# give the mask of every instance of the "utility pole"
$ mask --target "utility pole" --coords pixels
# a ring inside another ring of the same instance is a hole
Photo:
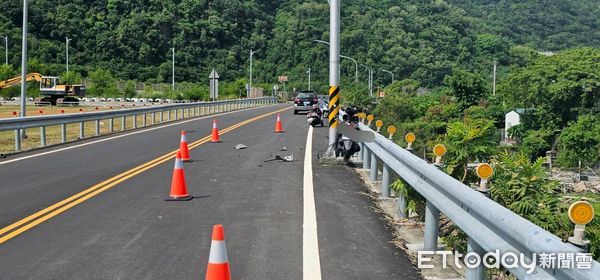
[[[391,71],[382,69],[381,71],[391,74],[392,78],[392,84],[395,82],[394,75]]]
[[[66,72],[68,75],[69,71],[69,42],[73,39],[68,38],[68,36],[67,35],[65,40],[66,44]]]
[[[5,41],[5,64],[8,65],[8,36],[2,36],[2,37]]]
[[[249,80],[249,84],[247,94],[247,99],[250,95],[250,93],[252,89],[252,77],[253,71],[252,73],[253,63],[253,55],[258,51],[252,51],[254,50],[250,49],[250,65]]]
[[[175,47],[171,48],[172,52],[172,90],[174,93],[175,89],[175,48],[173,48]]]
[[[308,89],[310,92],[311,88],[311,68],[309,67],[307,72],[308,76]]]
[[[494,60],[493,65],[493,95],[495,95],[496,91],[496,78],[497,66],[497,62],[498,61]]]
[[[325,155],[330,157],[334,157],[335,153],[334,149],[340,108],[339,105],[341,96],[339,87],[340,77],[340,29],[341,7],[341,0],[330,0],[330,39],[329,78],[330,82],[329,95],[329,137],[328,142],[329,146]]]

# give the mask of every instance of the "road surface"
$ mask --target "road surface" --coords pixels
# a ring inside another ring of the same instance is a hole
[[[421,279],[406,255],[391,244],[392,236],[386,229],[382,218],[371,209],[372,204],[363,193],[361,183],[351,170],[343,166],[320,166],[315,157],[325,149],[327,128],[316,128],[309,132],[304,115],[293,115],[289,105],[282,104],[195,119],[114,136],[109,136],[14,156],[0,161],[0,272],[1,279],[203,279],[207,264],[213,224],[223,223],[233,279]],[[187,131],[193,161],[184,164],[189,191],[196,198],[186,202],[163,201],[168,196],[173,166],[173,152],[178,148],[181,129]],[[223,143],[206,143],[214,117],[222,132]],[[281,115],[286,133],[273,134],[277,110]],[[269,161],[277,155],[294,155],[295,162]],[[248,145],[248,149],[234,150],[236,144]],[[285,145],[288,151],[279,151]]]

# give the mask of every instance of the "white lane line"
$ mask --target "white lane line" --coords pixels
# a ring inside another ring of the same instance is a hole
[[[321,280],[321,268],[318,244],[316,211],[314,195],[312,163],[312,149],[313,127],[309,126],[306,145],[305,148],[304,169],[303,184],[303,280]]]
[[[251,110],[261,108],[265,108],[270,107],[275,105],[263,106],[265,107],[250,108],[228,112],[205,116],[182,121],[175,121],[175,122],[139,130],[133,132],[122,134],[115,136],[71,146],[66,147],[48,151],[34,154],[0,162],[0,165],[2,165],[14,162],[32,158],[46,155],[73,149],[94,144],[112,140],[128,136],[151,131],[163,128],[182,124],[190,122],[229,114]]]

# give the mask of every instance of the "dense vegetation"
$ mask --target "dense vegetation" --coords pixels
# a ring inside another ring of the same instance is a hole
[[[247,77],[248,52],[250,48],[256,49],[255,82],[273,84],[278,75],[290,75],[290,87],[306,87],[306,68],[311,67],[316,87],[325,92],[327,81],[327,47],[312,40],[328,38],[328,5],[326,1],[272,0],[234,1],[148,0],[86,0],[64,1],[35,0],[31,2],[29,16],[31,70],[57,76],[64,72],[65,37],[73,38],[70,44],[70,68],[86,77],[98,68],[107,70],[117,79],[156,82],[171,82],[171,47],[175,47],[177,80],[204,84],[211,69],[216,68],[225,82]],[[600,9],[595,1],[475,1],[360,0],[343,2],[342,53],[374,68],[376,84],[389,84],[392,78],[379,70],[386,69],[396,73],[396,79],[412,78],[429,87],[442,85],[445,76],[458,66],[468,70],[489,71],[493,59],[506,66],[519,61],[509,54],[511,41],[541,50],[556,50],[579,45],[600,46],[598,19]],[[9,36],[9,59],[16,71],[20,57],[21,1],[4,1],[0,6],[0,34]],[[347,85],[353,81],[354,65],[351,61],[342,59],[343,82]],[[366,81],[366,69],[360,68],[360,81]]]
[[[400,143],[405,132],[413,132],[419,137],[414,146],[418,154],[428,156],[433,144],[444,143],[449,148],[443,170],[467,184],[476,183],[477,178],[467,163],[487,161],[494,162],[498,172],[490,184],[490,196],[506,207],[565,239],[573,227],[564,217],[565,208],[572,200],[561,198],[556,189],[556,182],[549,179],[542,164],[546,151],[553,149],[557,152],[557,164],[561,167],[575,167],[580,160],[586,166],[597,167],[600,161],[600,5],[594,0],[564,1],[468,0],[428,1],[356,0],[343,2],[342,19],[342,54],[353,58],[375,70],[375,85],[383,88],[387,96],[373,106],[366,87],[366,67],[359,66],[359,83],[354,82],[355,65],[349,60],[341,59],[342,101],[347,104],[365,105],[387,124],[397,125],[396,141]],[[313,40],[327,40],[329,19],[327,1],[221,0],[79,0],[63,1],[35,0],[30,7],[30,70],[49,75],[62,75],[65,80],[75,82],[84,77],[91,81],[90,94],[103,96],[134,95],[134,82],[167,83],[171,81],[171,47],[175,47],[177,82],[185,85],[185,90],[165,93],[184,98],[207,98],[207,76],[213,67],[220,72],[224,96],[239,96],[246,82],[249,49],[255,49],[254,83],[268,91],[278,75],[289,75],[288,88],[305,88],[308,68],[312,69],[313,85],[320,93],[326,92],[328,81],[328,51],[326,46]],[[0,66],[0,80],[17,74],[20,49],[21,1],[5,1],[0,4],[0,35],[9,35],[9,66]],[[514,147],[498,146],[505,113],[516,108],[524,108],[523,123],[508,131],[518,141]],[[600,259],[600,219],[588,228],[595,257]],[[465,244],[459,230],[448,226],[443,232],[449,244],[459,247]],[[494,59],[499,63],[497,93],[492,95],[491,70]],[[64,74],[65,36],[70,37],[70,74]],[[421,209],[418,195],[404,187],[414,209]],[[115,79],[128,80],[123,90],[116,90]],[[393,71],[397,82],[392,84],[390,75],[383,73],[382,69]],[[4,95],[15,95],[19,89],[13,88],[0,93]],[[555,51],[556,55],[542,55],[539,51]],[[149,90],[148,95],[163,94]]]

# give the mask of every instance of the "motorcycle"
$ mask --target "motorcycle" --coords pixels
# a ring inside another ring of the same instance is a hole
[[[324,123],[322,117],[322,113],[320,109],[319,109],[317,105],[313,105],[313,107],[309,112],[307,115],[307,120],[308,124],[314,127],[319,124],[324,127]]]
[[[328,118],[329,112],[329,105],[327,101],[323,100],[321,101],[323,102],[319,102],[319,107],[322,113],[322,118],[324,119]]]
[[[354,141],[349,138],[344,136],[341,134],[337,134],[335,143],[336,147],[335,151],[337,157],[342,156],[346,164],[349,163],[349,159],[355,154],[360,151],[360,146]],[[356,125],[358,122],[358,117],[356,117],[357,109],[352,107],[348,107],[343,110],[343,121],[347,123]]]

